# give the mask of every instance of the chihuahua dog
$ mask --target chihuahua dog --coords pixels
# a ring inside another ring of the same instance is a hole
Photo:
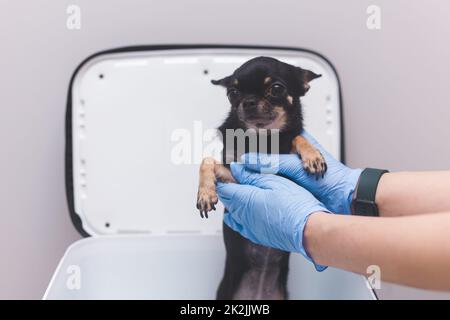
[[[228,130],[251,130],[259,140],[265,134],[265,141],[270,141],[276,132],[278,144],[275,151],[272,144],[263,151],[270,153],[295,153],[300,156],[305,170],[318,178],[323,176],[327,169],[326,163],[321,153],[299,134],[303,131],[303,120],[300,99],[310,88],[310,81],[321,76],[311,71],[294,66],[269,57],[257,57],[246,62],[231,75],[219,80],[212,80],[213,85],[220,85],[226,88],[231,109],[224,123],[218,128],[223,140],[223,145],[227,147]],[[261,246],[248,240],[223,223],[223,234],[227,254],[224,275],[217,292],[217,299],[287,299],[287,281],[289,253],[277,249]],[[222,152],[223,162],[221,163],[212,158],[205,158],[200,167],[200,173],[197,206],[201,216],[208,217],[208,212],[215,209],[218,199],[215,189],[216,181],[229,183],[235,181],[229,169],[229,162],[238,160],[242,153],[262,151],[260,143],[252,144],[246,139],[243,148],[233,143],[231,148],[225,147]]]

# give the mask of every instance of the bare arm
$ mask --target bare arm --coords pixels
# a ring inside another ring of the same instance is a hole
[[[381,216],[376,218],[353,216],[344,214],[338,215],[314,212],[308,219],[303,231],[302,245],[315,262],[322,265],[327,265],[366,275],[368,266],[375,265],[380,266],[382,280],[418,287],[441,290],[450,290],[450,171],[441,172],[412,172],[390,173],[383,175],[378,185],[375,199]],[[290,155],[282,155],[274,160],[249,155],[245,159],[245,167],[253,171],[261,171],[261,163],[275,163],[275,171],[290,179],[309,191],[330,210],[340,213],[348,213],[349,202],[361,173],[360,169],[350,169],[320,150],[325,156],[329,170],[322,179],[314,180],[303,170],[299,169],[300,160]],[[265,222],[270,228],[255,228],[255,223],[239,224],[239,231],[254,235],[254,242],[272,246],[290,251],[289,242],[285,244],[271,233],[256,233],[261,230],[269,230],[274,226],[285,227],[280,221],[268,219],[274,217],[269,212],[283,207],[287,215],[293,215],[291,206],[284,207],[285,203],[276,202],[278,207],[272,210],[270,206],[258,207],[258,223]],[[256,201],[253,193],[240,190],[241,199],[235,204],[241,214],[255,214],[246,203]],[[255,181],[251,180],[248,184],[255,186]]]
[[[422,214],[428,212],[437,212],[450,211],[450,171],[432,171],[428,172],[408,172],[388,173],[383,175],[379,183],[376,194],[376,201],[381,216],[394,216]]]
[[[439,172],[410,172],[388,173],[383,175],[378,185],[376,196],[380,217],[375,218],[343,215],[333,215],[322,213],[313,214],[309,219],[304,234],[307,251],[317,263],[331,266],[366,275],[367,269],[370,265],[380,266],[382,280],[423,288],[439,290],[450,290],[450,214],[450,170]]]
[[[311,215],[305,228],[304,237],[307,251],[316,263],[335,267],[362,274],[366,274],[367,266],[376,265],[380,267],[382,280],[416,287],[440,290],[450,290],[450,211],[447,212],[405,217],[385,218],[376,218],[355,216],[337,215],[319,212]]]

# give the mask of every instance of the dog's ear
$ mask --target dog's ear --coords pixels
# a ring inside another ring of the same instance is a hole
[[[301,96],[303,96],[310,88],[309,82],[317,78],[321,77],[321,75],[313,72],[312,71],[303,69],[299,67],[296,67],[295,70],[297,79],[298,79],[300,87],[301,87]]]
[[[228,87],[230,84],[232,76],[227,76],[227,77],[217,80],[211,80],[211,83],[215,85],[220,85],[224,87]]]

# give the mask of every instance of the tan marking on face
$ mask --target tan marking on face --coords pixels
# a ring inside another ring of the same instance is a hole
[[[264,84],[267,84],[272,81],[272,78],[270,77],[266,77],[264,80]]]
[[[287,122],[287,116],[285,112],[283,107],[279,106],[275,106],[277,107],[274,107],[274,110],[277,114],[276,118],[270,123],[267,125],[262,128],[264,129],[283,129]]]
[[[293,103],[293,97],[289,95],[288,94],[287,99],[288,103],[292,105]]]
[[[235,79],[233,83],[233,84],[237,86],[239,83],[238,79]]]

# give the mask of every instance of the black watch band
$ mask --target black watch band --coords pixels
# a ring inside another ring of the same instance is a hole
[[[377,169],[371,168],[367,168],[362,171],[359,179],[355,197],[352,203],[352,215],[369,216],[379,216],[378,208],[375,201],[376,192],[379,180],[383,174],[389,172],[388,170]]]

